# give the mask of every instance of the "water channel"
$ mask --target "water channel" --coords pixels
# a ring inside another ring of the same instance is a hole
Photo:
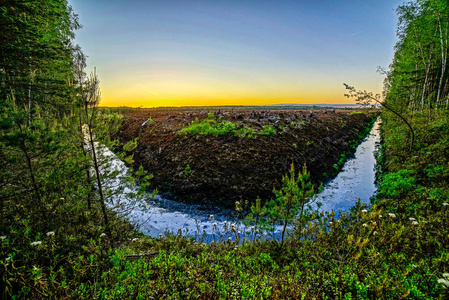
[[[142,232],[155,238],[168,231],[175,234],[180,233],[184,235],[197,236],[206,235],[210,237],[224,232],[224,228],[234,225],[237,230],[248,230],[237,220],[232,218],[233,211],[224,209],[209,209],[199,205],[186,204],[167,199],[159,195],[148,201],[147,205],[134,203],[127,195],[135,188],[126,188],[113,196],[108,204],[110,209],[114,210],[126,216]],[[325,184],[321,193],[317,195],[312,207],[321,211],[346,211],[355,204],[359,197],[362,203],[369,204],[370,198],[375,195],[376,190],[375,179],[376,152],[380,146],[380,135],[379,128],[381,122],[379,118],[374,124],[370,132],[358,146],[353,158],[347,160],[339,174],[332,180]],[[100,150],[109,162],[108,168],[117,171],[117,178],[125,176],[127,172],[125,164],[108,149],[104,148]],[[117,180],[112,179],[105,183],[111,191],[120,184]],[[318,208],[315,202],[321,202],[322,206]]]

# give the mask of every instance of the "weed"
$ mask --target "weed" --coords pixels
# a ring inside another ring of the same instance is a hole
[[[261,135],[263,135],[270,136],[276,134],[276,130],[272,127],[269,125],[264,125],[262,130],[258,133]]]

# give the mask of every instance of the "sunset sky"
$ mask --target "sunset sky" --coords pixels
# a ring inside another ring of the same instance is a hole
[[[163,106],[273,104],[286,103],[354,103],[345,97],[344,83],[375,92],[381,92],[383,77],[376,73],[376,66],[388,67],[393,57],[397,19],[393,10],[403,1],[393,0],[341,0],[253,1],[249,0],[207,1],[81,0],[68,0],[84,28],[78,31],[75,42],[79,44],[88,57],[88,72],[96,68],[101,82],[102,106],[139,106],[148,107]]]

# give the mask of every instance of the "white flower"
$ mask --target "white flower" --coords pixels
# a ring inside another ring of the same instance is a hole
[[[10,260],[10,257],[8,257],[4,260],[7,262]]]
[[[159,237],[162,238],[162,234],[160,232]]]
[[[60,200],[64,200],[63,196],[62,198],[61,196]]]
[[[395,218],[397,216],[393,213],[388,213],[388,214],[391,218]]]
[[[259,230],[257,229],[256,228],[255,233],[259,233]]]
[[[214,215],[211,214],[210,217],[210,219],[214,219]]]
[[[223,224],[226,225],[227,224],[227,220],[226,222],[225,220]]]
[[[138,238],[134,238],[133,237],[132,242],[138,241]]]
[[[379,232],[375,231],[374,230],[373,235],[377,235],[378,233]]]
[[[241,231],[239,229],[238,234],[241,234]]]
[[[51,232],[47,232],[46,235],[50,237],[50,236],[54,236],[55,234],[55,232],[53,231],[49,231]]]
[[[104,233],[103,232],[100,236],[100,238],[105,237],[107,235]]]
[[[379,218],[382,218],[382,215],[379,215]]]
[[[2,240],[4,240],[8,237],[4,236],[0,236],[1,241]]]
[[[413,220],[412,225],[418,225],[420,224],[416,221],[414,221]]]
[[[235,224],[233,222],[231,225],[231,229],[235,229]]]
[[[216,221],[215,223],[214,221],[213,226],[216,227],[217,225]]]
[[[234,250],[237,250],[238,248],[239,247],[235,247]]]
[[[40,241],[37,241],[30,243],[31,246],[35,246],[40,245],[43,243]]]
[[[227,240],[230,242],[232,241],[232,238],[230,237],[229,236]]]
[[[368,212],[366,211],[368,210],[364,209],[363,208],[362,213],[366,214]]]
[[[332,225],[333,222],[329,222],[329,225]]]
[[[449,204],[449,203],[445,202],[444,201],[443,206],[448,206]]]
[[[252,226],[251,229],[252,231],[255,230],[255,226]]]
[[[368,225],[365,223],[362,224],[363,227],[367,227]]]
[[[415,221],[416,219],[412,217],[410,217],[409,220],[411,221]]]

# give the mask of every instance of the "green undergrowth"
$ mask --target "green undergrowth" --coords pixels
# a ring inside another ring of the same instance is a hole
[[[193,121],[187,126],[179,130],[177,134],[186,135],[199,135],[197,134],[206,135],[218,136],[225,135],[232,135],[234,136],[251,138],[255,139],[259,135],[271,135],[276,134],[275,129],[268,125],[265,125],[263,129],[259,133],[251,127],[245,126],[237,126],[237,124],[233,122],[221,119],[221,117],[217,120],[213,112],[208,113],[208,117],[200,122],[197,118]]]

